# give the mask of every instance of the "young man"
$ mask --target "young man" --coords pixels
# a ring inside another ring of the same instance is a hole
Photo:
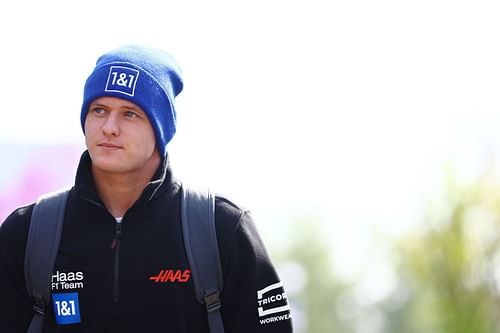
[[[208,332],[207,311],[196,299],[189,263],[185,253],[181,221],[180,183],[173,176],[168,163],[167,145],[175,133],[176,125],[175,97],[181,92],[183,85],[179,68],[171,57],[162,51],[141,46],[123,46],[101,56],[85,84],[81,118],[87,149],[83,154],[67,201],[61,241],[52,276],[52,301],[44,317],[43,332],[121,332]],[[284,289],[256,230],[250,214],[223,197],[215,196],[216,231],[224,280],[221,302],[222,321],[226,332],[292,332],[290,313]],[[15,210],[0,227],[0,332],[25,333],[35,312],[25,286],[24,271],[25,249],[33,204]],[[59,300],[69,296],[73,299],[63,302]],[[170,271],[169,278],[160,278]]]

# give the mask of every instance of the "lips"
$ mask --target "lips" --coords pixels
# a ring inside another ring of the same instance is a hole
[[[118,145],[111,143],[101,143],[97,145],[100,147],[106,149],[121,149],[122,147]]]

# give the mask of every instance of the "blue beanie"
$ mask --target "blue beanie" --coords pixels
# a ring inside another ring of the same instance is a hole
[[[83,102],[81,113],[81,125],[84,131],[85,120],[91,102],[98,98],[106,96],[122,98],[139,105],[147,115],[154,130],[158,149],[162,157],[166,156],[166,147],[176,132],[176,113],[173,99],[182,91],[183,87],[180,68],[169,54],[161,50],[137,45],[130,45],[120,47],[102,55],[97,61],[96,66],[88,78],[85,84]]]

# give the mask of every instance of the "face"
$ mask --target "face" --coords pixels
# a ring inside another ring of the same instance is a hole
[[[154,131],[145,112],[136,104],[123,99],[112,97],[101,97],[91,102],[85,121],[85,140],[92,162],[93,168],[103,172],[114,173],[125,173],[144,172],[150,170],[155,171],[160,162],[160,157],[156,147],[156,143]]]

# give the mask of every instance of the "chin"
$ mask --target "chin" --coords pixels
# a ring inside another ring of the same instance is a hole
[[[123,162],[119,159],[107,156],[94,156],[96,157],[92,157],[92,161],[93,167],[94,167],[100,170],[108,172],[120,172],[124,171],[125,167]]]

